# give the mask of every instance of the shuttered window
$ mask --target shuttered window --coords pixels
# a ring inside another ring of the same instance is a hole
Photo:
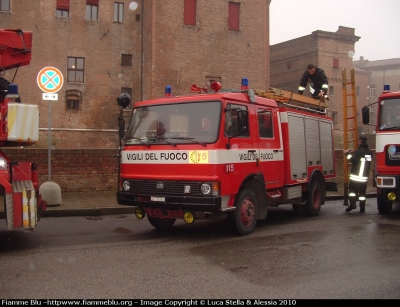
[[[239,31],[240,29],[240,3],[234,2],[229,2],[228,5],[228,26],[229,30]]]
[[[338,69],[339,67],[339,59],[335,58],[333,58],[333,69]]]
[[[121,66],[132,66],[132,54],[122,54],[121,57]]]
[[[191,25],[195,26],[196,24],[196,16],[197,0],[184,0],[184,24],[187,25]]]
[[[71,0],[57,0],[56,16],[59,17],[69,17],[70,1]]]
[[[0,11],[10,11],[10,0],[0,0]]]

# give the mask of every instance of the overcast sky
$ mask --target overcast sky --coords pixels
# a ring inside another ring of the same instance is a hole
[[[270,45],[272,45],[311,34],[314,31],[319,30],[332,32],[336,32],[340,26],[355,28],[355,35],[360,37],[359,41],[355,43],[355,47],[353,60],[358,60],[360,56],[371,61],[394,58],[400,58],[400,0],[281,0],[272,0],[270,6]]]

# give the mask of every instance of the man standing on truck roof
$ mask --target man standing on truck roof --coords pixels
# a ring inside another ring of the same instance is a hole
[[[320,95],[322,95],[324,99],[327,99],[328,83],[328,79],[323,69],[318,67],[313,64],[309,64],[306,70],[303,74],[298,89],[298,94],[303,94],[308,82],[309,84],[310,90],[312,97],[316,99],[320,99]]]
[[[372,152],[368,147],[367,140],[366,136],[360,135],[358,139],[358,149],[354,151],[347,151],[344,153],[349,161],[352,165],[349,177],[349,188],[348,190],[349,194],[350,206],[346,210],[346,212],[350,212],[351,210],[356,209],[356,201],[359,200],[360,202],[360,213],[365,211],[366,196],[366,192],[369,174],[372,161]]]

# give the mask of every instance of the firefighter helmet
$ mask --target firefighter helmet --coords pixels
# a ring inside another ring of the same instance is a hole
[[[368,143],[367,142],[367,137],[364,135],[360,135],[358,139],[364,144]]]

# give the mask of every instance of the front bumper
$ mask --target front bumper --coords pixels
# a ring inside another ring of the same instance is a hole
[[[221,197],[207,196],[202,197],[190,196],[162,196],[162,198],[165,198],[165,201],[152,201],[150,195],[139,195],[132,193],[119,191],[117,194],[117,200],[118,204],[124,205],[135,206],[139,206],[143,208],[159,208],[171,210],[185,210],[196,211],[215,212],[221,210]],[[158,195],[157,198],[161,198]]]

